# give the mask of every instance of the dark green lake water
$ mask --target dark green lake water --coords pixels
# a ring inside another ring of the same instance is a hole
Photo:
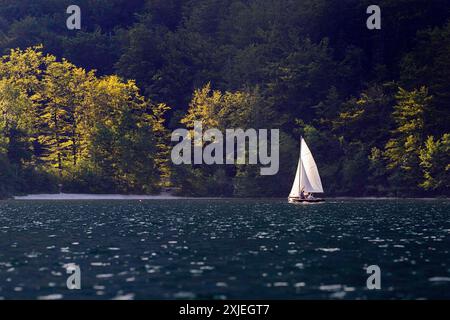
[[[324,204],[306,205],[288,205],[286,201],[234,200],[165,200],[161,201],[63,201],[59,202],[31,201],[0,201],[0,298],[9,299],[30,298],[76,299],[81,298],[196,299],[311,299],[450,298],[450,201],[440,200],[421,201],[417,200],[331,200]],[[81,290],[67,290],[66,285],[67,273],[63,265],[73,262],[81,267]],[[378,265],[381,269],[381,290],[368,290],[366,286],[367,274],[365,268],[370,265]]]

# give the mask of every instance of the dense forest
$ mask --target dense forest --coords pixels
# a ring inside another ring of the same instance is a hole
[[[162,187],[176,187],[182,195],[203,196],[273,197],[288,195],[298,158],[300,135],[306,139],[316,159],[327,195],[344,196],[437,196],[450,194],[450,3],[446,0],[378,0],[382,15],[382,30],[368,30],[366,8],[374,1],[357,0],[127,0],[0,0],[0,141],[0,196],[44,192],[134,193],[145,194],[157,193]],[[174,166],[170,160],[170,131],[182,127],[191,128],[195,120],[202,120],[205,127],[280,129],[280,172],[273,176],[260,176],[258,165]],[[66,8],[72,4],[80,5],[82,15],[82,30],[68,30]]]

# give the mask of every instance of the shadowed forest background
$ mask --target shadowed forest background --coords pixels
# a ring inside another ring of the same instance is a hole
[[[0,196],[24,193],[55,192],[124,193],[156,193],[164,186],[176,186],[183,195],[206,196],[287,196],[293,180],[299,153],[299,137],[304,136],[316,159],[327,195],[376,196],[432,196],[450,195],[450,2],[445,0],[378,0],[382,13],[382,30],[368,30],[366,8],[374,1],[288,0],[33,0],[0,0],[0,140]],[[170,159],[170,133],[174,128],[191,127],[196,120],[202,120],[205,128],[280,128],[280,172],[274,176],[260,176],[258,166],[172,166]],[[72,4],[80,5],[82,15],[82,30],[68,30],[66,8]]]

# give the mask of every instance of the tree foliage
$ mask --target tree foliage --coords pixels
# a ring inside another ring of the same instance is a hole
[[[53,174],[63,185],[63,190],[74,189],[93,192],[139,192],[150,193],[158,190],[161,176],[167,168],[165,141],[167,134],[164,124],[164,115],[168,108],[161,104],[154,104],[140,94],[139,89],[133,81],[124,81],[116,76],[97,77],[93,71],[87,72],[64,59],[60,62],[53,55],[44,55],[39,47],[23,50],[18,49],[3,57],[0,64],[0,109],[2,116],[0,123],[1,153],[9,157],[9,162],[26,171],[32,168],[40,168],[44,173]]]
[[[298,142],[301,135],[305,137],[315,155],[328,195],[419,195],[423,192],[448,195],[448,141],[450,113],[450,8],[446,1],[382,0],[377,4],[382,8],[382,30],[368,30],[365,24],[370,0],[127,0],[77,1],[82,10],[82,31],[66,30],[68,0],[0,0],[0,49],[4,55],[0,65],[0,193],[29,192],[58,189],[58,184],[63,184],[63,190],[94,192],[153,192],[163,185],[181,187],[181,193],[196,195],[285,196],[290,189],[298,156]],[[213,166],[175,167],[170,164],[169,131],[182,126],[191,128],[195,120],[202,120],[205,127],[230,128],[280,128],[280,173],[273,177],[260,177],[257,166]]]

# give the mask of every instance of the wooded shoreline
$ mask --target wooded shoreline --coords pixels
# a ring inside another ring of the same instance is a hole
[[[9,0],[0,9],[0,152],[0,197],[16,194],[55,193],[155,194],[168,187],[180,189],[180,195],[194,197],[283,197],[289,193],[297,163],[300,137],[310,144],[327,196],[362,196],[431,197],[450,194],[450,7],[446,1],[410,0],[406,1],[380,0],[381,30],[368,30],[366,23],[369,0],[288,0],[266,1],[257,0],[81,1],[80,6],[83,15],[82,30],[68,30],[65,24],[67,3],[61,0]],[[262,165],[211,165],[207,164],[177,165],[171,159],[171,133],[179,129],[193,130],[196,121],[201,121],[205,131],[215,127],[221,132],[231,129],[279,130],[279,172],[272,176],[260,176]]]
[[[261,200],[261,198],[243,197],[187,197],[168,195],[130,195],[108,194],[34,194],[36,195],[18,196],[14,196],[3,200],[15,200],[24,201],[45,200],[56,201],[75,200],[253,200]],[[426,201],[439,200],[449,200],[450,198],[444,197],[425,198],[421,197],[414,198],[408,197],[401,198],[397,197],[325,197],[326,201],[343,200],[422,200]],[[263,200],[285,200],[285,198],[275,197],[273,198],[266,198]]]

